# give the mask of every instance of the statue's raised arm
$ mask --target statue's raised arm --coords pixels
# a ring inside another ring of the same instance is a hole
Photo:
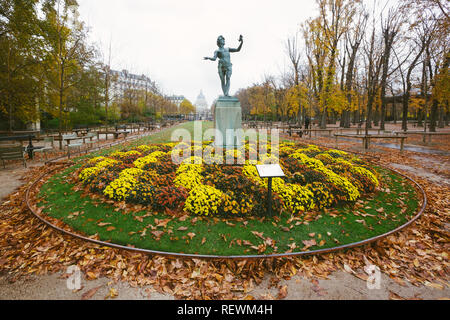
[[[229,48],[229,51],[232,52],[239,52],[241,50],[243,43],[243,37],[241,34],[238,41],[240,42],[240,43],[238,47],[239,48],[233,49],[234,48]]]
[[[241,50],[243,43],[243,37],[241,34],[238,41],[240,42],[238,48],[224,48],[225,40],[223,36],[219,36],[217,39],[217,44],[218,48],[215,52],[212,58],[208,57],[204,57],[204,60],[210,60],[214,61],[219,57],[218,70],[219,75],[221,82],[223,94],[227,97],[229,96],[230,82],[232,71],[232,66],[230,57],[230,53],[234,52],[238,52]]]

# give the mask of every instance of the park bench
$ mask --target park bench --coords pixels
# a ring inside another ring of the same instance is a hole
[[[6,135],[10,136],[19,135],[31,135],[38,138],[40,137],[40,131],[38,130],[24,130],[6,131],[2,130],[1,132],[0,130],[0,135]]]
[[[71,143],[71,141],[75,140],[79,140],[82,139],[75,134],[71,134],[69,135],[63,135],[62,137],[63,141],[66,141],[67,145],[68,154],[68,158],[70,158],[71,152],[70,154],[71,149],[76,148],[78,148],[79,151],[81,151],[82,142]]]
[[[156,124],[150,124],[147,126],[150,131],[155,130],[160,128],[160,125]]]
[[[44,146],[42,147],[34,147],[32,151],[34,152],[32,153],[44,153],[45,160],[47,160],[47,153],[49,150],[53,150],[54,146],[54,137],[52,136],[48,136],[43,138]],[[47,146],[46,144],[47,142],[51,143],[51,146]]]
[[[281,125],[277,125],[277,129],[278,129],[282,132],[288,132],[288,131],[290,127],[289,125],[283,124],[279,124]]]
[[[83,139],[84,143],[86,144],[91,148],[95,143],[99,143],[98,137],[97,133],[93,132],[91,132],[84,136]],[[90,139],[86,141],[84,140],[88,138]],[[97,137],[97,139],[92,139],[95,137]]]
[[[73,129],[72,132],[74,132],[77,136],[84,135],[90,132],[91,129],[89,128],[79,128],[77,129]]]
[[[29,135],[10,136],[11,135],[5,136],[0,136],[0,140],[1,142],[6,141],[13,141],[13,143],[16,142],[20,141],[20,145],[22,145],[24,141],[28,140],[28,145],[26,148],[26,150],[28,153],[29,158],[32,159],[33,157],[33,151],[34,147],[32,143],[32,140],[35,139],[35,135],[33,134],[27,134]]]
[[[121,135],[123,135],[124,139],[126,138],[129,133],[130,135],[130,131],[125,130],[123,131],[117,131],[113,132],[114,138],[115,139],[119,139],[117,138]]]
[[[300,136],[301,137],[302,137],[304,132],[303,131],[303,130],[301,126],[289,126],[288,129],[289,136],[293,136],[291,135],[296,134]]]
[[[362,139],[363,147],[363,148],[368,149],[370,145],[370,140],[373,139],[391,139],[400,140],[400,150],[402,153],[404,145],[404,140],[408,138],[407,137],[406,135],[367,135],[349,134],[345,134],[335,133],[334,135],[336,139],[336,149],[338,146],[338,137],[345,137]]]
[[[17,144],[13,145],[10,144],[6,145],[0,145],[0,157],[2,161],[4,169],[5,168],[6,168],[5,164],[5,160],[22,160],[25,167],[27,167],[26,162],[24,155],[24,149],[22,145]]]
[[[403,134],[404,135],[413,134],[418,135],[422,135],[423,139],[423,142],[428,144],[431,143],[431,137],[433,136],[437,136],[450,135],[450,132],[434,132],[416,131],[394,131],[394,134],[397,135]],[[428,137],[428,142],[426,141],[426,137]]]
[[[121,135],[123,135],[125,139],[130,132],[125,130],[123,131],[98,131],[97,134],[98,138],[100,134],[105,134],[106,140],[108,140],[108,136],[109,134],[113,135],[114,139],[119,139],[117,138]]]
[[[337,130],[334,128],[331,128],[327,129],[309,129],[304,131],[307,131],[310,138],[311,138],[312,134],[313,131],[315,134],[314,136],[316,137],[317,136],[317,132],[328,132],[329,136],[331,136],[331,132]]]
[[[125,128],[123,129],[128,130],[128,128],[131,133],[136,132],[138,132],[139,135],[141,129],[141,125],[139,124],[132,124],[130,125],[125,127]]]
[[[355,131],[356,129],[356,134],[361,134],[365,132],[365,128],[359,127],[356,127],[352,128],[337,128],[338,133],[342,133],[345,131]],[[373,129],[368,129],[369,132],[377,132],[377,134],[388,133],[392,133],[392,131],[389,131],[381,129],[377,129],[371,128]]]

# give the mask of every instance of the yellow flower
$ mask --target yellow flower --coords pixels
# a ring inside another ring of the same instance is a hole
[[[92,177],[96,176],[102,169],[97,167],[89,167],[91,168],[86,168],[81,171],[79,175],[79,179],[83,181],[85,181]]]
[[[135,167],[140,169],[144,168],[147,164],[152,163],[158,162],[160,157],[164,156],[166,153],[160,151],[156,151],[144,157],[139,158],[136,160],[134,162]]]
[[[187,199],[186,200],[184,210],[193,214],[198,215],[202,215],[217,214],[219,205],[222,201],[222,192],[212,186],[199,184],[190,191]]]

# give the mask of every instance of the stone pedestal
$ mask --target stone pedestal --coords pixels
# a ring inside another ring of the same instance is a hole
[[[220,148],[231,149],[240,147],[242,144],[242,114],[240,102],[237,98],[220,96],[215,105],[214,116],[214,124],[216,131],[216,138],[214,144],[215,148]]]

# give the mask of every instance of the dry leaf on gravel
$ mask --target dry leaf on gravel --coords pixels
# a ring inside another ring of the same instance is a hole
[[[88,300],[92,298],[102,286],[104,285],[93,288],[82,294],[81,299],[82,300]]]

